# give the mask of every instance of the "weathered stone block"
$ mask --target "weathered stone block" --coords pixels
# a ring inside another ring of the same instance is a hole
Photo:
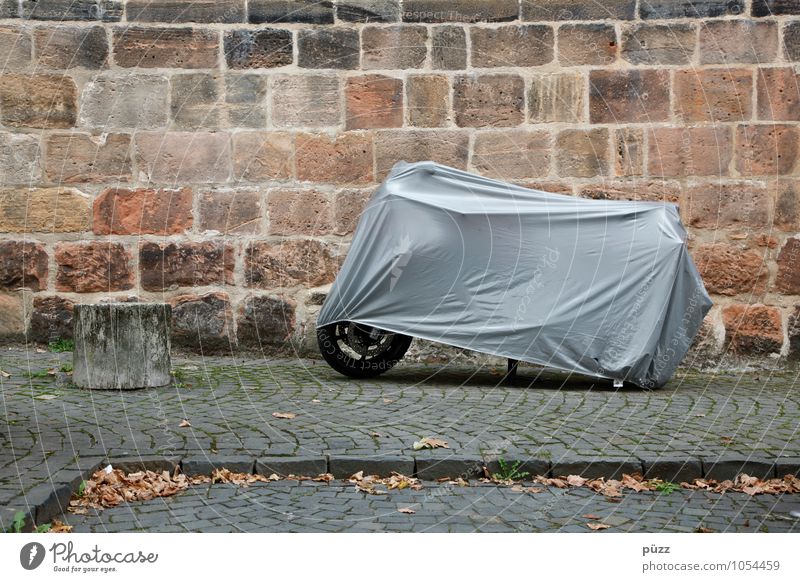
[[[0,339],[7,340],[14,340],[18,341],[24,338],[26,330],[26,314],[25,299],[23,293],[10,293],[0,292]]]
[[[441,26],[432,28],[432,68],[440,70],[456,70],[466,68],[467,55],[466,44],[466,34],[464,28],[456,26]]]
[[[394,127],[403,127],[403,80],[379,75],[366,75],[358,77],[352,77],[347,79],[345,91],[346,107],[346,130]]]
[[[240,344],[249,345],[279,344],[285,342],[294,333],[295,325],[295,304],[290,300],[268,295],[259,295],[246,298],[239,311],[237,326],[237,336]]]
[[[511,127],[519,125],[524,121],[524,83],[521,77],[511,74],[487,74],[483,75],[459,75],[454,80],[453,101],[456,123],[459,127]]]
[[[562,73],[533,76],[528,94],[528,106],[530,121],[534,123],[566,122],[571,123],[578,123],[584,120],[586,84],[583,74],[578,73]]]
[[[386,26],[366,26],[362,32],[362,69],[402,69],[419,68],[423,66],[427,53],[427,29],[423,26],[406,25]]]
[[[552,150],[549,133],[544,131],[514,130],[481,132],[475,135],[474,149],[471,163],[475,170],[485,176],[506,180],[514,180],[546,176],[549,172]]]
[[[710,184],[696,184],[686,188],[686,199],[688,210],[688,221],[691,226],[703,228],[743,227],[748,228],[765,227],[769,222],[769,208],[770,204],[767,188],[762,184],[755,182],[744,182],[722,183],[715,181]]]
[[[451,130],[423,131],[419,130],[389,130],[379,132],[376,137],[376,169],[378,179],[383,179],[398,161],[415,162],[429,160],[460,169],[466,169],[469,150],[469,137],[466,131]]]
[[[267,289],[298,286],[313,287],[331,283],[339,266],[330,244],[322,241],[310,239],[290,239],[275,243],[259,241],[251,243],[247,248],[245,254],[245,282],[247,286]]]
[[[77,106],[77,88],[71,77],[54,74],[50,75],[44,74],[31,75],[13,74],[1,74],[0,79],[0,119],[4,125],[19,127],[50,128],[69,128],[75,125]]]
[[[759,294],[765,292],[768,275],[767,265],[763,257],[758,252],[751,250],[744,250],[725,243],[713,243],[700,246],[693,254],[694,261],[706,287],[709,292],[724,295],[734,295],[746,293]]]
[[[126,473],[131,473],[141,471],[148,471],[161,472],[166,471],[173,474],[180,465],[180,457],[176,456],[171,456],[167,457],[156,455],[146,455],[138,454],[128,458],[121,458],[115,457],[112,463],[113,469],[118,469]]]
[[[556,139],[556,167],[559,175],[566,177],[590,177],[607,175],[609,171],[609,139],[608,130],[603,128],[591,130],[566,130],[559,133]]]
[[[639,459],[630,457],[585,459],[579,458],[562,457],[553,460],[551,471],[552,477],[565,477],[571,475],[577,475],[589,479],[604,477],[608,479],[621,479],[624,474],[630,475],[643,473],[642,463]]]
[[[337,126],[341,123],[341,109],[340,98],[341,84],[338,77],[331,75],[310,75],[284,75],[274,76],[271,81],[272,122],[279,127],[314,127]]]
[[[702,464],[700,458],[675,456],[667,457],[661,457],[655,458],[642,458],[645,479],[661,479],[662,481],[675,483],[690,482],[703,476]]]
[[[336,6],[336,17],[340,20],[351,22],[396,22],[400,17],[400,0],[340,0]]]
[[[341,235],[345,235],[352,234],[361,215],[372,193],[370,189],[364,190],[356,190],[348,189],[337,192],[334,196],[334,234]]]
[[[172,184],[226,182],[231,174],[230,145],[229,135],[222,133],[199,132],[141,132],[136,134],[135,147],[139,170],[139,180],[144,181]]]
[[[295,143],[297,178],[301,180],[324,183],[357,184],[369,183],[373,181],[373,139],[370,134],[346,133],[334,138],[322,135],[298,134]]]
[[[71,20],[80,21],[87,21],[98,20],[108,22],[115,22],[121,20],[123,9],[123,2],[119,0],[22,0],[21,9],[21,17],[36,20],[65,21]]]
[[[249,22],[254,24],[289,23],[324,24],[334,24],[334,10],[332,1],[306,0],[249,0],[248,5]]]
[[[0,18],[19,18],[19,6],[17,0],[0,0]]]
[[[534,21],[592,20],[611,19],[630,20],[635,18],[636,6],[636,0],[605,0],[601,2],[587,2],[583,0],[521,0],[521,13],[523,20]]]
[[[800,121],[800,76],[792,67],[760,68],[757,73],[757,117],[762,120],[791,121]]]
[[[30,64],[32,52],[32,43],[30,31],[21,27],[9,26],[0,26],[0,54],[5,55],[3,63],[3,71],[8,72],[27,67]],[[1,11],[0,18],[5,18]]]
[[[470,28],[471,52],[471,63],[473,67],[485,68],[492,67],[527,67],[544,65],[552,61],[554,57],[554,33],[552,27],[545,25],[509,25],[496,28],[486,28],[474,27]]]
[[[668,71],[660,70],[636,70],[594,70],[590,72],[590,119],[592,123],[649,123],[669,120],[670,107],[669,88],[670,84]]]
[[[248,127],[259,128],[265,127],[267,123],[267,88],[268,78],[258,74],[240,74],[235,73],[225,75],[224,81],[225,95],[224,109],[229,127],[244,128]]]
[[[2,240],[0,244],[0,289],[7,290],[14,290],[25,288],[35,291],[47,289],[48,257],[43,244],[25,241]]]
[[[518,459],[503,459],[507,466],[514,467],[518,462],[517,473],[529,473],[524,479],[529,480],[534,477],[538,476],[542,476],[546,477],[550,475],[550,461],[542,459],[537,459],[522,458]],[[489,459],[485,458],[485,465],[490,475],[500,472],[502,468],[498,459]]]
[[[216,68],[219,45],[219,39],[216,31],[185,28],[156,28],[132,26],[115,28],[113,32],[113,48],[114,62],[120,67],[159,68]]]
[[[728,174],[728,169],[733,153],[732,137],[728,128],[722,127],[691,127],[689,128],[654,128],[649,131],[648,140],[648,173],[653,176],[681,177],[690,176],[724,176]]]
[[[167,126],[168,118],[169,84],[166,77],[158,75],[119,75],[112,72],[95,77],[86,84],[82,92],[79,125],[95,129],[112,130],[121,128],[142,130],[161,128]]]
[[[109,51],[108,41],[104,27],[100,26],[82,27],[64,26],[37,28],[34,34],[34,42],[37,66],[42,68],[57,69],[67,69],[79,67],[89,69],[99,69],[106,68]]]
[[[751,125],[738,125],[737,132],[736,166],[739,173],[744,176],[758,175],[773,176],[793,173],[800,151],[800,136],[796,125],[779,124]]]
[[[800,6],[793,0],[752,0],[752,15],[756,17],[761,17],[773,15],[796,15],[800,14]]]
[[[724,454],[717,458],[704,457],[703,461],[704,475],[706,479],[714,479],[718,481],[729,480],[734,480],[738,474],[744,474],[761,479],[770,479],[774,477],[775,465],[773,461],[764,459],[756,459],[745,456],[736,456]]]
[[[0,189],[0,232],[30,233],[35,232],[53,233],[82,232],[88,230],[90,222],[91,197],[74,188],[18,188],[16,189]]]
[[[420,480],[431,481],[446,478],[455,479],[459,478],[468,479],[482,477],[484,462],[478,455],[470,456],[469,455],[424,453],[420,452],[415,455],[416,465],[416,475]]]
[[[232,246],[214,241],[199,242],[163,243],[144,242],[139,245],[139,263],[142,288],[149,291],[159,291],[173,288],[212,285],[216,286],[233,285],[234,251]]]
[[[717,122],[739,121],[750,119],[752,115],[752,94],[753,90],[752,71],[745,69],[726,69],[696,69],[676,71],[674,81],[675,106],[676,114],[686,122],[710,121]]]
[[[778,270],[776,281],[776,286],[778,290],[786,294],[795,295],[800,294],[800,239],[794,238],[789,238],[781,250],[777,258]]]
[[[207,475],[209,476],[216,470],[227,469],[233,472],[245,473],[249,474],[254,472],[255,458],[245,455],[233,455],[229,456],[211,455],[203,455],[201,456],[188,456],[182,459],[181,464],[181,468],[183,473],[189,476]]]
[[[185,22],[216,23],[233,23],[246,21],[246,0],[194,0],[189,4],[172,0],[128,0],[126,3],[127,21],[172,23]]]
[[[232,331],[232,314],[230,302],[226,293],[214,292],[200,296],[195,294],[181,295],[171,300],[172,313],[171,322],[172,341],[179,345],[202,348],[203,350],[229,346],[233,340]]]
[[[74,309],[75,325],[75,349],[73,353],[73,382],[80,388],[121,390],[168,386],[171,382],[170,343],[169,328],[171,309],[165,304],[124,303],[110,303],[94,305],[77,304]]]
[[[779,180],[770,184],[775,191],[776,202],[775,205],[775,215],[773,225],[780,230],[791,232],[800,230],[800,185],[793,179]]]
[[[45,175],[51,181],[59,184],[72,183],[97,183],[111,181],[126,182],[132,180],[131,136],[127,134],[105,134],[98,136],[81,133],[66,133],[62,134],[51,134],[46,142]]]
[[[37,183],[41,178],[41,148],[38,136],[22,134],[0,132],[0,184],[4,185]]]
[[[293,39],[292,32],[288,30],[267,28],[259,30],[236,30],[226,32],[224,36],[224,49],[226,61],[229,68],[234,69],[263,68],[273,68],[293,64]]]
[[[333,219],[332,204],[330,198],[327,194],[315,190],[303,189],[274,189],[269,192],[268,200],[269,220],[269,234],[278,235],[299,235],[320,236],[331,233],[333,229]]]
[[[43,343],[49,343],[58,339],[71,339],[73,335],[73,312],[74,304],[71,300],[57,296],[45,296],[35,295],[33,301],[33,308],[30,321],[29,338],[33,341]]]
[[[643,23],[623,29],[622,36],[621,57],[632,64],[686,64],[690,62],[694,53],[696,41],[696,28],[691,24],[672,23],[667,25]]]
[[[170,90],[171,94],[170,105],[172,126],[179,129],[218,128],[221,124],[220,119],[222,106],[221,83],[221,74],[195,73],[174,75],[170,79]]]
[[[790,61],[800,61],[800,21],[791,21],[786,24],[783,29],[783,43],[785,58]]]
[[[774,61],[778,53],[778,28],[776,23],[745,20],[723,20],[706,22],[700,29],[699,46],[700,63],[704,64],[725,63],[768,63]]]
[[[460,22],[464,23],[509,21],[517,19],[519,10],[516,0],[495,0],[488,2],[481,0],[456,0],[445,2],[438,0],[404,0],[402,17],[405,22]]]
[[[215,231],[224,235],[233,234],[256,234],[261,232],[262,212],[261,194],[257,191],[245,190],[212,190],[199,195],[199,230],[204,231]]]
[[[355,458],[351,456],[329,455],[329,471],[336,479],[346,479],[362,470],[364,475],[378,475],[382,477],[389,477],[393,472],[408,476],[412,476],[414,472],[415,462],[414,458],[410,456],[394,455],[385,455],[363,458]]]
[[[122,243],[102,242],[62,242],[55,245],[55,258],[58,268],[56,279],[56,290],[83,293],[121,291],[133,288],[135,278],[131,265],[131,255]]]
[[[408,120],[411,125],[419,127],[445,127],[450,120],[449,101],[450,86],[448,78],[444,75],[408,75],[407,80]]]
[[[293,176],[294,142],[293,137],[289,134],[277,132],[238,132],[233,135],[233,164],[234,180],[259,182],[264,180],[289,178]]]
[[[357,30],[346,28],[331,27],[309,30],[301,30],[298,34],[298,64],[301,68],[322,69],[358,69],[360,58],[360,47],[359,34]]]
[[[761,356],[780,351],[783,344],[782,316],[779,308],[757,304],[753,305],[733,304],[723,308],[723,321],[726,332],[726,342],[736,354],[744,355]]]
[[[561,66],[591,65],[607,65],[616,61],[617,45],[616,31],[614,25],[604,24],[576,24],[574,25],[564,25],[559,28],[558,39],[558,59]]]
[[[294,456],[290,457],[262,457],[257,459],[255,473],[267,476],[274,474],[284,477],[291,475],[300,476],[315,477],[328,472],[327,459],[323,456]]]
[[[640,128],[621,128],[614,131],[613,135],[614,143],[613,147],[614,165],[614,173],[618,176],[641,176],[644,171],[644,131]]]
[[[681,201],[681,186],[679,182],[667,182],[659,180],[649,181],[642,180],[618,182],[605,180],[599,183],[579,187],[578,193],[581,197],[604,200],[621,200],[663,202],[677,204]]]
[[[93,230],[95,234],[104,235],[156,234],[161,235],[180,234],[191,228],[193,196],[191,189],[112,188],[103,191],[94,201],[93,212]]]
[[[640,5],[639,11],[641,19],[668,19],[688,17],[693,18],[710,18],[728,15],[738,15],[744,12],[744,0],[696,0],[688,2],[684,0],[648,0]]]

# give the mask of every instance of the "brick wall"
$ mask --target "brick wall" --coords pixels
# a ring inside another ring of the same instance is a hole
[[[69,336],[74,302],[137,298],[174,304],[176,341],[195,347],[266,346],[309,336],[309,324],[344,255],[359,209],[396,160],[430,159],[529,186],[594,198],[678,201],[691,235],[691,250],[716,302],[694,354],[714,358],[722,352],[759,358],[800,350],[800,237],[800,163],[800,3],[796,0],[346,0],[332,1],[225,0],[185,2],[165,0],[0,0],[0,336],[44,341]]]

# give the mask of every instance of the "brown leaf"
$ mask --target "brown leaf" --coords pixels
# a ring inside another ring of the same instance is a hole
[[[450,448],[448,443],[444,440],[439,438],[425,437],[420,440],[413,443],[414,450],[427,449],[446,448]]]
[[[586,483],[586,479],[577,475],[569,475],[567,478],[567,482],[570,486],[577,487],[582,487]]]
[[[595,531],[603,530],[608,529],[611,527],[610,525],[598,522],[591,522],[586,524],[588,528],[589,528]]]
[[[398,512],[406,514],[414,514],[417,512],[409,507],[398,508]]]
[[[11,374],[1,369],[0,370],[0,376],[7,378],[11,376]]]
[[[705,527],[701,525],[700,525],[695,529],[695,533],[714,533],[714,530]]]
[[[179,427],[181,428],[190,427],[192,426],[190,422],[186,419],[184,419],[179,423]]]
[[[593,514],[586,514],[582,515],[583,518],[593,520],[600,520],[601,518],[600,516]]]
[[[50,533],[69,533],[73,531],[73,526],[64,523],[57,519],[53,519],[51,523],[51,528],[47,531]]]
[[[272,415],[273,417],[281,419],[293,419],[297,416],[295,413],[287,412],[273,412]]]

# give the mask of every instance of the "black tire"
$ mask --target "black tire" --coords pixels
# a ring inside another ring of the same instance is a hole
[[[412,337],[380,330],[352,322],[338,322],[317,329],[318,344],[323,357],[330,366],[339,373],[352,378],[370,378],[375,377],[389,370],[403,357],[410,345]]]

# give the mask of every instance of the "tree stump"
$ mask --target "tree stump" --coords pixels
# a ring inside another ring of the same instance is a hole
[[[73,382],[81,388],[126,390],[131,389],[168,386],[171,382],[170,335],[171,307],[166,304],[138,303],[75,304],[74,313],[74,323]]]

